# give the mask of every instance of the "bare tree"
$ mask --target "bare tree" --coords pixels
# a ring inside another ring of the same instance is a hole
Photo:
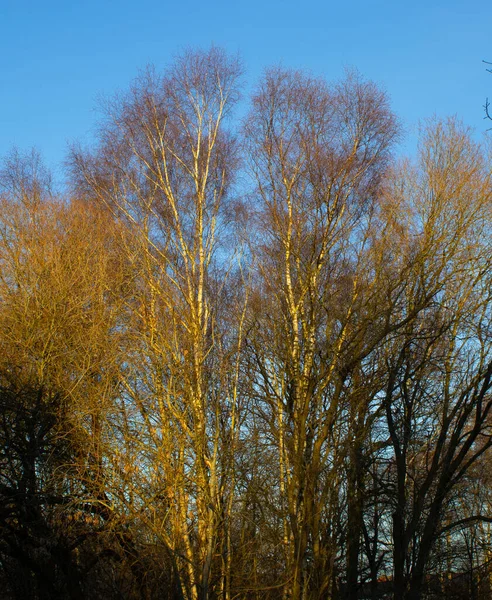
[[[76,598],[84,597],[82,569],[76,557],[84,555],[87,533],[86,520],[101,524],[109,519],[109,501],[106,493],[105,462],[114,450],[111,442],[109,418],[118,391],[121,341],[125,318],[125,294],[129,291],[126,261],[118,250],[118,239],[123,234],[108,213],[77,203],[64,203],[54,198],[49,187],[49,180],[36,155],[25,157],[16,153],[5,162],[1,177],[0,212],[0,393],[1,398],[2,474],[1,479],[3,556],[34,572],[39,597],[52,597],[56,593]],[[52,548],[43,555],[38,548],[40,543]],[[23,528],[15,528],[15,522],[23,522]],[[36,587],[24,593],[35,594]]]
[[[261,209],[261,244],[258,254],[259,306],[253,350],[259,411],[267,420],[278,454],[278,486],[283,517],[285,560],[285,595],[294,598],[322,597],[333,593],[334,563],[339,542],[335,520],[340,508],[340,477],[346,441],[342,421],[347,410],[344,401],[346,380],[366,350],[360,337],[368,323],[361,295],[368,282],[364,255],[370,231],[375,198],[398,129],[383,94],[374,86],[352,75],[335,88],[296,72],[276,70],[267,73],[255,97],[246,130]]]
[[[209,598],[210,590],[222,587],[226,598],[230,594],[223,570],[230,571],[229,534],[218,531],[228,524],[233,492],[233,456],[239,430],[238,361],[244,316],[241,294],[233,302],[227,279],[236,266],[218,249],[230,215],[228,197],[238,158],[234,135],[225,127],[230,112],[238,98],[239,63],[214,47],[207,52],[187,52],[161,78],[150,71],[136,83],[127,97],[111,106],[98,155],[74,154],[75,168],[89,195],[103,202],[128,223],[138,241],[141,287],[134,329],[136,360],[126,377],[127,400],[137,410],[132,426],[144,444],[135,444],[124,462],[141,466],[139,476],[132,475],[132,483],[138,482],[131,495],[146,521],[172,555],[181,592],[186,598]],[[152,494],[166,501],[164,512],[156,512],[151,505]],[[226,565],[216,564],[216,555],[225,556]]]
[[[407,274],[407,286],[402,310],[409,313],[420,294],[431,295],[432,302],[396,336],[380,349],[387,373],[386,387],[382,401],[385,408],[387,429],[392,449],[392,501],[394,574],[395,598],[421,599],[425,575],[431,552],[440,533],[453,528],[453,518],[444,525],[452,492],[490,445],[491,376],[492,372],[490,337],[490,249],[484,236],[490,221],[490,181],[481,150],[457,123],[435,123],[424,132],[419,168],[404,174],[406,184],[399,179],[394,189],[404,190],[412,225],[406,225],[413,235],[411,271]]]

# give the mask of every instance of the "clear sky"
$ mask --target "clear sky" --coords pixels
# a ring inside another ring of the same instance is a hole
[[[0,156],[14,145],[21,149],[38,148],[48,164],[56,169],[65,158],[68,142],[75,140],[90,142],[97,120],[97,99],[127,87],[140,69],[151,63],[158,68],[165,66],[183,47],[207,47],[212,43],[242,56],[249,86],[253,86],[265,67],[277,64],[304,69],[332,80],[340,77],[345,67],[356,67],[361,73],[384,87],[408,132],[404,150],[412,152],[418,121],[436,114],[441,116],[456,114],[479,132],[487,130],[482,107],[487,95],[492,96],[492,75],[486,72],[482,59],[492,59],[492,8],[482,0],[421,0],[402,2],[398,0],[334,1],[326,0],[244,0],[240,2],[217,0],[121,0],[0,0]]]

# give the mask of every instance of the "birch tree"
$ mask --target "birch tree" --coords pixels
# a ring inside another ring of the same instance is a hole
[[[128,223],[137,241],[141,286],[135,313],[135,360],[129,364],[125,382],[127,390],[125,410],[133,410],[131,429],[140,441],[132,443],[132,455],[123,459],[140,469],[132,478],[133,513],[143,518],[171,554],[180,594],[187,598],[208,598],[211,590],[222,589],[227,598],[230,561],[228,528],[234,487],[233,460],[239,431],[238,364],[244,315],[242,294],[231,294],[228,275],[238,271],[235,251],[222,245],[233,210],[230,196],[237,160],[235,137],[227,126],[230,111],[238,99],[239,63],[214,47],[206,52],[186,52],[161,77],[150,71],[135,83],[128,95],[110,106],[107,123],[101,134],[101,146],[94,156],[74,153],[75,170],[88,195],[107,206]],[[159,512],[152,506],[156,497],[165,503]],[[235,276],[239,291],[242,284],[240,274]]]
[[[253,350],[258,408],[266,418],[278,452],[278,491],[282,509],[286,568],[284,594],[291,598],[314,598],[334,594],[334,565],[340,540],[335,517],[340,511],[341,472],[343,461],[341,449],[346,443],[342,419],[347,410],[344,402],[346,382],[364,352],[365,304],[370,304],[372,293],[364,258],[377,191],[398,129],[383,94],[373,85],[353,75],[334,88],[296,72],[276,70],[268,72],[258,89],[246,127],[252,169],[256,179],[260,205],[261,237],[258,262],[258,284],[261,290]]]

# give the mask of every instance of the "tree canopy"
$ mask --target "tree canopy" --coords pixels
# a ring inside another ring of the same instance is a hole
[[[402,129],[383,90],[354,71],[335,84],[284,67],[266,70],[250,98],[246,117],[240,122],[233,114],[242,94],[242,63],[219,49],[183,52],[162,74],[149,69],[107,105],[94,147],[70,149],[67,190],[57,194],[38,154],[14,152],[4,159],[0,178],[0,596],[9,599],[120,599],[243,600],[486,599],[492,594],[490,465],[492,389],[492,185],[490,153],[457,119],[430,119],[422,128],[417,156],[404,160],[395,153]]]

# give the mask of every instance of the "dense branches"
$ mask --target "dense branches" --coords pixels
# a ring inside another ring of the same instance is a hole
[[[241,65],[214,47],[206,52],[185,52],[162,76],[149,69],[125,94],[108,103],[97,144],[92,150],[72,149],[70,161],[71,197],[58,200],[39,158],[12,153],[0,174],[0,555],[7,598],[165,598],[230,600],[234,598],[351,599],[392,597],[399,600],[445,597],[486,598],[490,590],[490,544],[489,450],[492,443],[491,228],[491,184],[486,152],[456,120],[432,121],[423,128],[419,153],[414,161],[397,161],[393,154],[400,129],[383,92],[353,72],[336,85],[282,68],[267,71],[256,89],[242,127],[234,129],[233,110],[240,97]]]

